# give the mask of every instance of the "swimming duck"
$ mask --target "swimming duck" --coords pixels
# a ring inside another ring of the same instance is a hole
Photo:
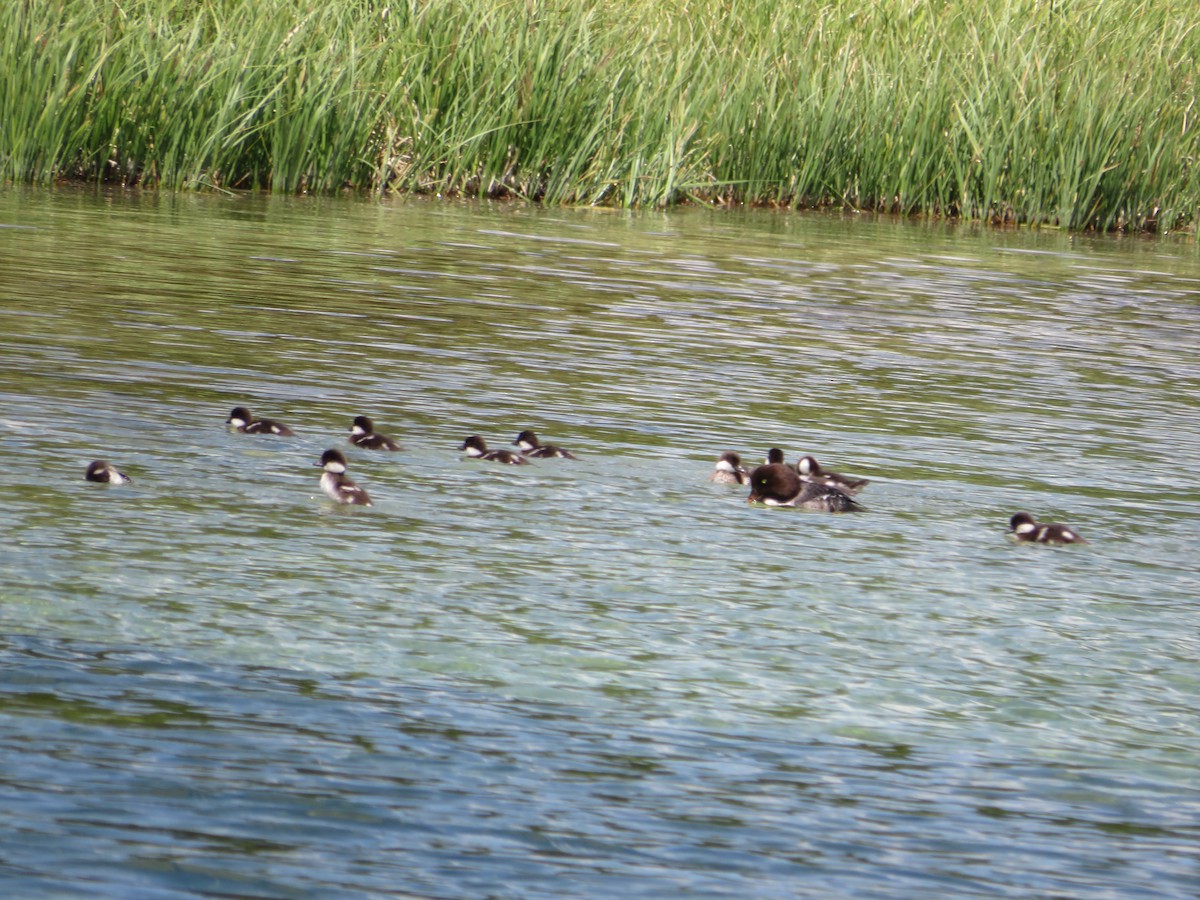
[[[479,435],[473,435],[466,438],[459,449],[465,451],[469,457],[479,459],[513,465],[529,464],[528,459],[521,455],[504,449],[488,450],[485,443]]]
[[[1057,523],[1038,523],[1032,515],[1025,512],[1019,512],[1011,517],[1009,531],[1020,541],[1053,544],[1064,544],[1087,543],[1078,532],[1067,526]]]
[[[330,449],[324,452],[319,462],[313,464],[322,467],[324,471],[320,479],[320,485],[325,494],[339,504],[371,506],[371,501],[366,491],[353,482],[346,474],[347,460],[340,450]]]
[[[837,487],[816,482],[802,480],[797,471],[790,466],[780,463],[769,463],[756,468],[750,475],[751,492],[747,502],[759,502],[771,506],[792,506],[831,512],[844,512],[861,510],[861,506],[846,492]]]
[[[736,452],[726,451],[719,456],[713,472],[708,479],[713,482],[728,484],[747,484],[749,480],[749,475]]]
[[[272,434],[282,436],[293,436],[294,432],[287,426],[277,421],[269,419],[255,419],[245,407],[236,407],[231,412],[226,424],[233,426],[236,431],[249,434]]]
[[[386,435],[374,431],[374,425],[371,419],[362,415],[354,417],[349,439],[350,443],[363,449],[376,450],[398,451],[402,449],[393,439]]]
[[[557,446],[540,444],[536,434],[529,429],[521,432],[513,442],[524,456],[535,458],[559,458],[578,459],[575,455],[568,450]]]
[[[96,460],[88,465],[85,475],[85,479],[92,482],[115,484],[124,484],[131,483],[132,479],[104,460]]]
[[[824,470],[813,456],[807,455],[802,457],[797,461],[796,469],[802,479],[808,481],[836,487],[850,494],[856,494],[869,484],[869,479],[857,479],[834,472]]]

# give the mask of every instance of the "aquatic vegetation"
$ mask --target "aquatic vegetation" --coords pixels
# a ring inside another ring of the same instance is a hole
[[[182,189],[363,190],[526,198],[552,203],[659,206],[686,201],[827,206],[1081,229],[1171,230],[1195,227],[1199,198],[1197,112],[1200,6],[1181,0],[913,2],[889,0],[863,5],[714,0],[618,3],[593,0],[122,0],[19,0],[0,9],[0,178],[20,183],[75,178]]]

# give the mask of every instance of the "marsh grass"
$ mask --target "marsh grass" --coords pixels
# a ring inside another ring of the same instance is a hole
[[[1195,226],[1200,197],[1195,99],[1200,58],[1200,6],[1178,0],[912,2],[888,0],[867,4],[714,0],[421,0],[13,0],[0,13],[0,177],[17,183],[79,178],[180,189],[363,190],[520,197],[552,203],[658,206],[684,201],[832,206],[1083,229],[1172,230]]]

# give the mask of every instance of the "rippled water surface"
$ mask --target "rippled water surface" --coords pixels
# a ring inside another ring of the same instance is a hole
[[[1194,247],[1163,241],[1074,238],[767,213],[561,211],[435,203],[9,192],[0,193],[0,400],[4,540],[0,548],[0,889],[7,896],[315,896],[1192,897],[1200,892],[1200,526],[1200,265]],[[860,514],[834,515],[747,505],[745,488],[707,482],[717,454],[729,448],[756,464],[772,445],[869,479]],[[473,432],[504,448],[525,427],[581,456],[517,468],[461,459],[457,446]],[[320,494],[314,463],[326,447],[344,447],[373,508],[336,508]],[[1020,509],[1077,526],[1090,543],[1066,548],[1016,545],[1004,529]],[[294,439],[230,434],[222,422],[235,404],[291,424]],[[407,449],[372,455],[345,443],[352,416],[368,414]],[[135,479],[121,488],[85,483],[84,466],[108,458]]]

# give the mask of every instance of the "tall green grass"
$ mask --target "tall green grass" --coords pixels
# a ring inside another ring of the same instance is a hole
[[[77,177],[179,189],[368,190],[521,197],[555,203],[661,206],[683,201],[825,205],[1081,229],[1194,230],[1200,210],[1197,80],[1200,76],[1200,7],[1192,0],[880,0],[856,5],[804,0],[362,0],[11,0],[0,8],[0,179],[38,183]]]

